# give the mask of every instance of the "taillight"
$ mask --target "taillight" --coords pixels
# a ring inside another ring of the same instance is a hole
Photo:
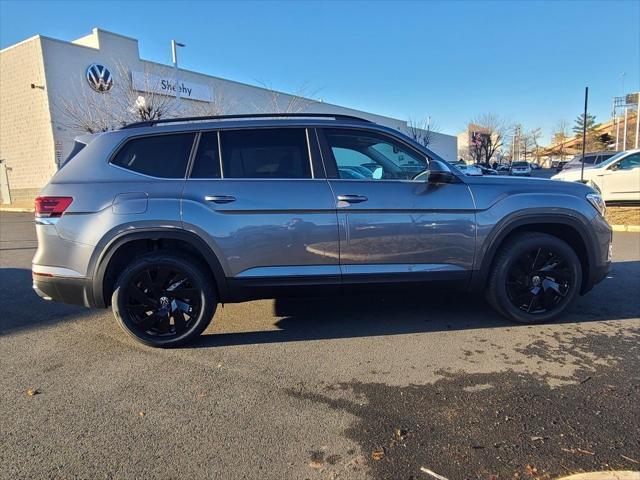
[[[47,196],[43,197],[37,197],[35,200],[35,212],[37,217],[60,217],[70,205],[73,201],[73,197],[52,197]]]

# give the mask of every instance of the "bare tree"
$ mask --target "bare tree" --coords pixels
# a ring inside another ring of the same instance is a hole
[[[564,159],[567,154],[567,150],[566,143],[571,139],[569,131],[569,123],[565,120],[560,120],[557,124],[554,131],[552,135],[552,144],[550,148],[550,152],[554,155],[559,156],[561,160],[565,160]]]
[[[116,63],[117,81],[110,92],[95,92],[82,82],[72,87],[70,95],[57,98],[54,106],[62,115],[62,125],[72,130],[81,132],[94,133],[116,129],[128,123],[137,121],[154,120],[179,116],[182,110],[175,97],[162,93],[157,84],[160,80],[161,75],[148,66],[142,74],[142,86],[138,87],[141,91],[134,88],[133,81],[127,67],[121,63]]]
[[[535,162],[539,164],[540,157],[539,152],[539,146],[540,148],[539,141],[542,136],[542,131],[540,127],[533,129],[528,133],[534,146],[534,154]]]
[[[523,161],[527,162],[527,156],[532,153],[534,145],[534,141],[533,139],[532,132],[522,131],[519,136],[519,140],[520,154],[524,156]]]
[[[267,92],[267,100],[265,104],[259,105],[254,103],[254,108],[261,113],[299,113],[303,112],[311,105],[318,102],[310,98],[317,95],[318,90],[311,90],[309,84],[305,82],[301,85],[291,94],[284,93],[274,90],[264,83],[260,83]]]
[[[233,111],[235,103],[230,98],[226,96],[223,90],[216,88],[214,91],[212,102],[198,102],[189,108],[185,113],[186,116],[216,116],[229,114]]]
[[[411,118],[407,121],[407,125],[406,129],[409,136],[419,143],[427,147],[434,144],[436,142],[436,138],[440,130],[436,123],[432,123],[431,118],[427,117],[426,119],[418,120]]]
[[[494,155],[502,146],[506,135],[509,130],[508,124],[496,114],[489,113],[485,113],[478,116],[471,121],[469,125],[469,146],[470,154],[477,163],[489,163],[491,159]]]

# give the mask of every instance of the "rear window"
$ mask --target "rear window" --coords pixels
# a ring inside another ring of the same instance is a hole
[[[512,166],[517,167],[527,167],[528,165],[528,163],[526,162],[514,162],[513,161]]]
[[[238,130],[220,132],[223,169],[223,177],[228,178],[311,178],[311,172],[306,133],[304,129],[298,128],[281,128],[277,129]]]
[[[163,178],[183,178],[185,173],[195,134],[189,133],[185,134],[158,135],[133,139],[128,141],[118,152],[111,163],[120,167],[142,174]]]

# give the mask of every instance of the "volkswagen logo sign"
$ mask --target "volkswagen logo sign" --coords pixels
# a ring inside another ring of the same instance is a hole
[[[89,65],[86,71],[86,77],[89,84],[93,90],[103,93],[111,90],[113,86],[113,78],[110,71],[104,66],[96,63]]]

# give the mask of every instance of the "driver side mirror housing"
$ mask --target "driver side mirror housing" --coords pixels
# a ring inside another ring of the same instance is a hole
[[[427,171],[427,182],[436,184],[441,183],[453,183],[457,181],[457,177],[449,171],[439,170],[434,171]]]

